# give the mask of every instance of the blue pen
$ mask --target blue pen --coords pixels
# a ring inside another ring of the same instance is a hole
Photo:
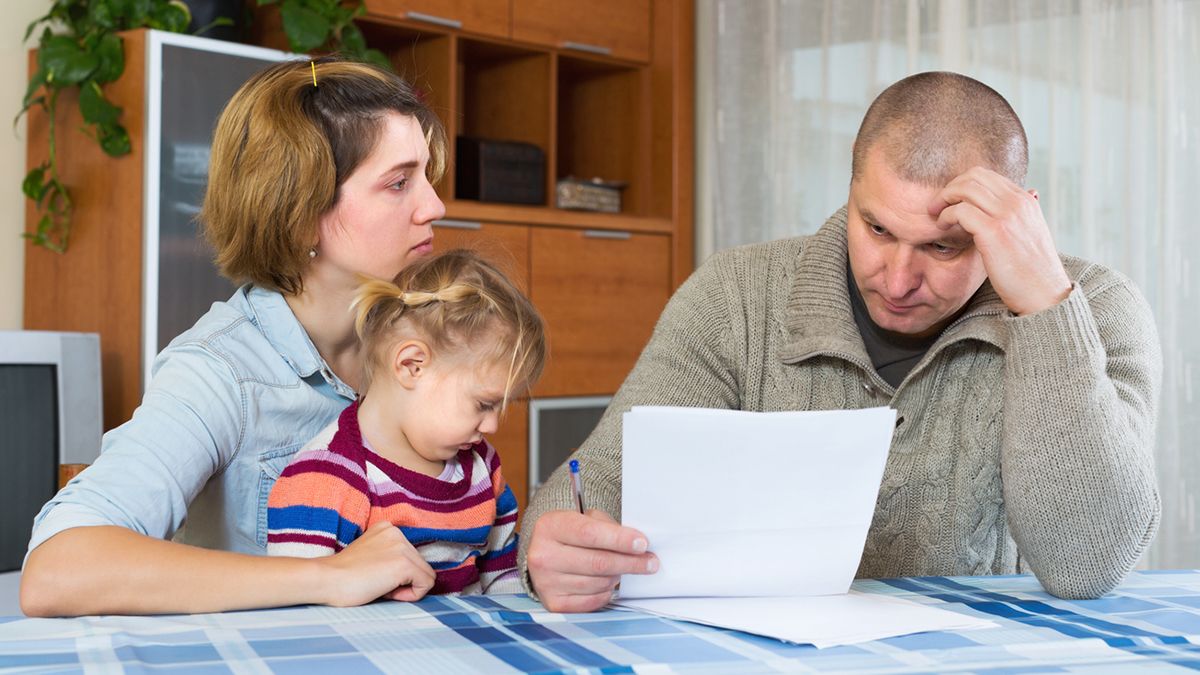
[[[581,514],[585,513],[583,490],[581,479],[579,473],[579,461],[573,459],[569,461],[570,479],[573,494],[578,510]]]

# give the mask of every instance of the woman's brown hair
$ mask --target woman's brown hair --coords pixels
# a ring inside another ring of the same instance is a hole
[[[206,236],[216,251],[216,264],[224,275],[237,282],[246,281],[291,295],[302,291],[302,274],[310,260],[309,249],[315,243],[318,218],[336,205],[339,187],[372,152],[379,138],[385,113],[394,112],[416,118],[425,134],[430,153],[428,173],[432,183],[440,178],[446,166],[446,139],[442,123],[405,80],[376,66],[324,57],[315,61],[288,61],[271,66],[253,76],[233,96],[219,118],[214,132],[207,189],[200,217]]]

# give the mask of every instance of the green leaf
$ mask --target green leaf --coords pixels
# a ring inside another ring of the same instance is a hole
[[[178,33],[184,32],[191,20],[190,11],[186,5],[176,0],[162,4],[157,4],[153,9],[148,24],[153,28]]]
[[[40,205],[41,200],[45,193],[47,185],[44,182],[46,165],[44,164],[28,172],[22,183],[22,191],[25,196]]]
[[[366,62],[376,65],[386,70],[394,72],[393,65],[384,53],[377,49],[367,49],[363,55]]]
[[[39,89],[45,84],[45,79],[46,75],[45,71],[39,68],[33,75],[28,83],[26,93],[23,99],[23,110],[28,108],[34,101],[34,96]]]
[[[99,140],[101,147],[106,154],[115,157],[127,154],[131,151],[131,142],[128,133],[121,125],[114,124],[112,125],[103,125],[98,127],[99,135]]]
[[[206,32],[216,27],[229,26],[235,25],[235,22],[230,18],[222,16],[216,18],[208,24],[198,28],[191,33],[193,35],[202,35]]]
[[[318,13],[303,6],[295,0],[283,0],[281,11],[283,25],[285,33],[288,37],[291,49],[296,52],[307,52],[322,46],[328,39],[331,27],[328,21]]]
[[[22,42],[22,44],[26,43],[29,39],[38,25],[42,23],[50,21],[50,15],[48,14],[35,20],[28,25],[25,32]]]
[[[87,5],[88,16],[91,22],[100,27],[109,30],[116,30],[116,20],[112,12],[112,8],[110,4],[105,2],[92,2]]]
[[[112,125],[116,123],[121,113],[120,109],[107,100],[98,84],[94,81],[90,81],[81,86],[79,100],[79,106],[84,120],[88,123],[98,125]]]
[[[44,105],[46,100],[44,96],[39,96],[27,101],[26,101],[22,108],[14,118],[13,121],[14,132],[21,116],[25,114],[29,109],[35,105]]]
[[[129,28],[143,26],[148,24],[152,7],[152,0],[111,0],[115,14],[123,19],[122,27]]]
[[[343,28],[340,37],[342,50],[348,53],[358,56],[363,55],[367,48],[365,40],[361,32],[356,25],[351,24]]]
[[[97,82],[106,83],[116,80],[123,73],[125,65],[122,39],[114,33],[106,33],[100,39],[95,49],[95,54],[98,61],[98,66],[92,78]]]
[[[356,14],[356,8],[340,6],[336,5],[330,9],[332,16],[326,15],[328,19],[335,25],[340,27],[349,24]],[[362,7],[361,4],[357,6]]]
[[[39,67],[47,73],[46,82],[58,84],[78,84],[89,77],[99,64],[95,55],[84,52],[73,39],[63,36],[52,36],[44,41],[38,52]]]

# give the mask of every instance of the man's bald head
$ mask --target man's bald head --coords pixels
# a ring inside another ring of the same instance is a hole
[[[993,89],[974,79],[951,72],[926,72],[904,78],[884,90],[867,110],[855,141],[852,165],[852,180],[857,179],[865,166],[868,153],[876,148],[880,149],[888,166],[906,181],[939,188],[974,165],[981,165],[1005,176],[1018,185],[1024,184],[1028,163],[1027,139],[1022,124],[1008,102]]]

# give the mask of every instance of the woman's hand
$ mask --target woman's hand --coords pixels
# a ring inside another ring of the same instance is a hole
[[[658,558],[649,552],[646,536],[631,528],[621,526],[605,512],[591,509],[586,515],[573,511],[553,511],[543,514],[534,524],[527,556],[527,565],[530,578],[541,601],[547,609],[557,612],[584,612],[597,610],[609,603],[622,574],[649,574],[658,571]]]
[[[321,588],[327,589],[323,604],[334,606],[357,606],[371,602],[381,597],[402,601],[417,601],[432,589],[437,575],[396,526],[386,522],[379,522],[369,527],[363,534],[346,548],[333,556],[317,559],[327,572]]]

